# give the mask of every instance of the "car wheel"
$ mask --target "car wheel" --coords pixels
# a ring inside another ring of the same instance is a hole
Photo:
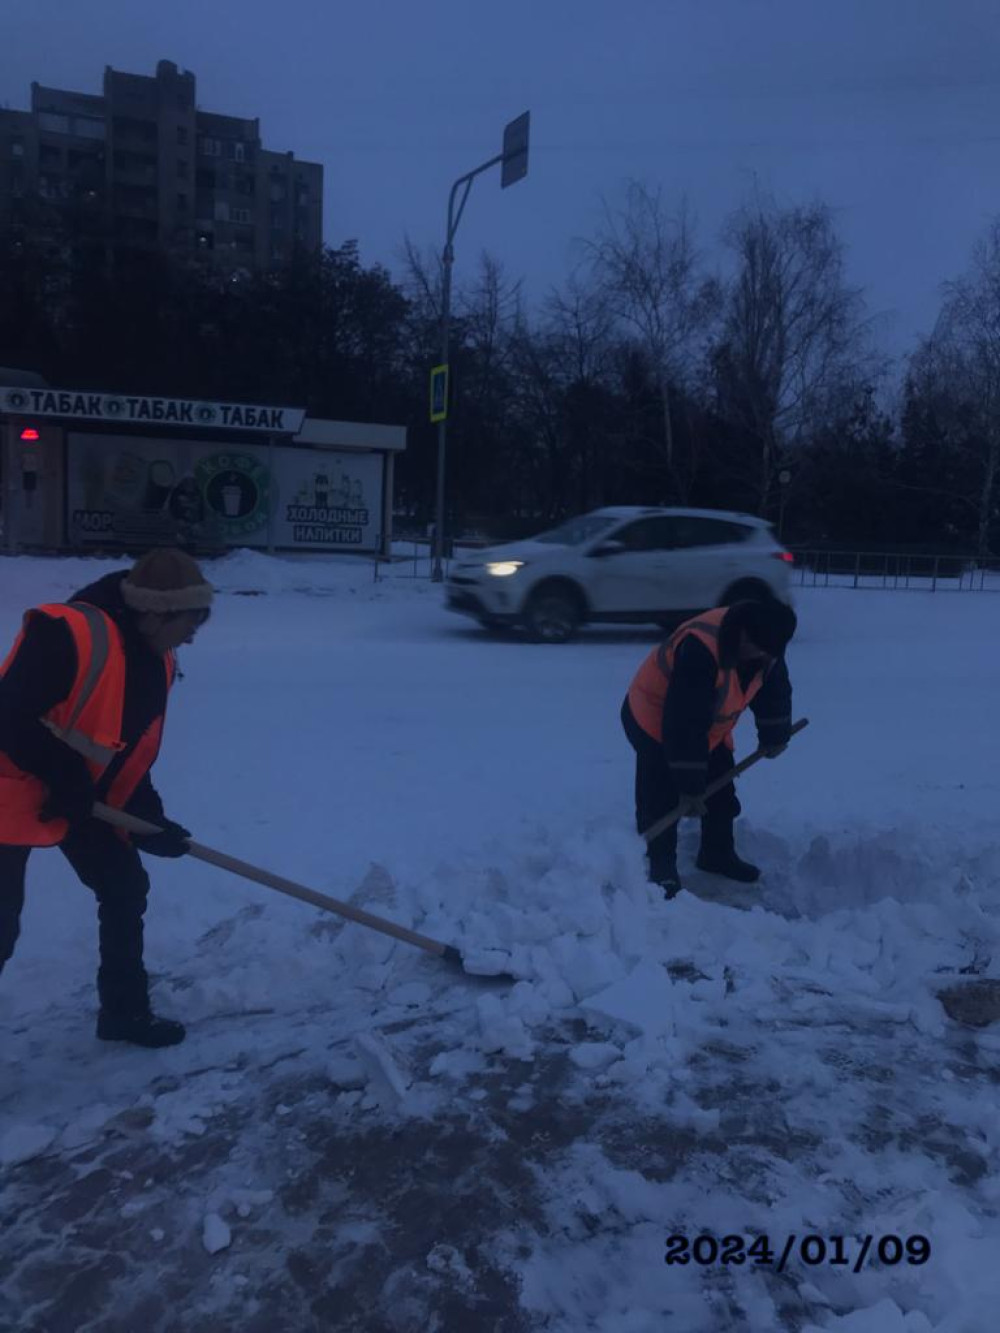
[[[583,619],[583,608],[578,594],[568,585],[553,584],[548,586],[543,585],[532,594],[524,613],[524,623],[535,642],[562,643],[571,638]]]
[[[746,579],[738,582],[727,589],[718,604],[720,606],[728,606],[739,601],[774,601],[774,593],[767,584],[760,580]]]

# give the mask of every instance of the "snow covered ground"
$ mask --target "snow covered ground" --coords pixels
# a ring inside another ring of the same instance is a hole
[[[183,659],[156,778],[168,810],[202,841],[503,964],[519,982],[462,975],[433,958],[200,863],[155,861],[146,946],[158,1009],[189,1024],[188,1042],[164,1053],[101,1046],[93,1036],[94,905],[54,851],[32,857],[22,940],[0,983],[0,1329],[75,1331],[484,1330],[632,1333],[791,1329],[863,1333],[983,1333],[995,1327],[1000,1237],[1000,1027],[964,1028],[946,1017],[936,991],[973,976],[1000,977],[1000,855],[993,739],[1000,627],[993,597],[798,590],[801,630],[789,654],[798,713],[813,722],[777,763],[757,765],[742,781],[741,850],[767,867],[761,886],[737,890],[692,870],[695,826],[681,831],[689,891],[667,905],[646,885],[631,810],[632,763],[617,715],[631,673],[655,638],[643,629],[591,630],[564,648],[493,638],[442,608],[436,586],[345,560],[290,561],[240,553],[209,566],[220,595],[212,621]],[[11,641],[25,606],[66,597],[109,563],[20,559],[0,563],[0,639]],[[774,1263],[665,1265],[668,1235],[769,1236]],[[854,1266],[863,1235],[929,1238],[928,1262]],[[849,1264],[776,1263],[790,1235],[843,1236]]]

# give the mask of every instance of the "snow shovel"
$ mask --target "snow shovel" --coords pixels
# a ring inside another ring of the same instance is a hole
[[[760,747],[737,764],[723,776],[708,785],[705,790],[704,797],[708,797],[721,790],[735,778],[767,755],[768,749]],[[684,817],[686,810],[684,801],[658,820],[642,833],[642,837],[649,844]],[[809,723],[808,718],[803,718],[793,724],[790,737],[804,729]]]
[[[189,855],[290,896],[422,949],[465,971],[462,955],[455,946],[445,944],[283,877],[189,839],[187,845]],[[94,803],[93,816],[135,835],[151,835],[165,831],[161,827],[101,803]]]

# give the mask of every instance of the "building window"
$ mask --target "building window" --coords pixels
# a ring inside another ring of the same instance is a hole
[[[83,168],[103,175],[104,151],[80,150],[70,149],[67,154],[68,166],[70,170],[77,170]]]
[[[189,179],[189,165],[186,161],[178,160],[176,164],[176,170],[177,178],[183,180]]]
[[[155,121],[139,119],[127,116],[114,116],[113,121],[113,128],[115,136],[125,140],[137,140],[150,144],[155,144],[158,139],[158,127]]]
[[[69,116],[50,112],[39,112],[39,127],[44,130],[57,133],[69,134]]]
[[[177,212],[187,212],[189,199],[187,194],[182,193],[178,193],[176,197]]]
[[[101,140],[106,138],[106,128],[105,123],[102,119],[86,116],[75,116],[73,123],[73,132],[79,137]]]
[[[187,128],[178,125],[176,132],[176,141],[179,146],[184,146],[188,144],[188,132]]]
[[[234,156],[236,161],[241,162],[245,162],[245,145],[241,142],[236,142],[234,146]]]
[[[222,155],[222,145],[221,141],[215,138],[207,137],[203,137],[199,144],[199,150],[204,156],[213,157],[218,157]]]
[[[227,201],[223,200],[216,200],[214,207],[214,217],[216,221],[229,221],[230,215],[229,205]]]
[[[22,158],[24,155],[24,144],[19,141],[13,141],[10,146],[11,156],[15,158]]]
[[[231,210],[230,217],[233,222],[245,224],[250,223],[251,219],[251,213],[249,209],[243,208],[235,208]]]

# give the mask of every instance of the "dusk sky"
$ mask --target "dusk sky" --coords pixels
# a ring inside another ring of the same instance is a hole
[[[332,245],[357,237],[363,260],[396,267],[404,233],[422,248],[441,245],[448,191],[454,178],[498,152],[504,123],[530,108],[532,137],[529,177],[503,193],[496,172],[477,180],[456,242],[456,280],[469,276],[482,249],[494,252],[534,302],[570,271],[573,240],[595,231],[602,192],[614,201],[630,176],[662,188],[669,202],[687,196],[700,225],[702,246],[715,260],[721,222],[757,182],[784,204],[823,198],[833,206],[849,252],[849,278],[866,289],[871,312],[884,314],[889,345],[898,352],[934,321],[941,282],[965,268],[973,243],[1000,208],[1000,11],[998,0],[517,0],[486,5],[473,0],[238,0],[171,0],[155,5],[128,0],[34,0],[13,9],[0,52],[0,105],[28,107],[31,81],[99,93],[104,66],[150,75],[163,57],[195,73],[201,109],[260,118],[265,146],[324,163],[325,238]]]

